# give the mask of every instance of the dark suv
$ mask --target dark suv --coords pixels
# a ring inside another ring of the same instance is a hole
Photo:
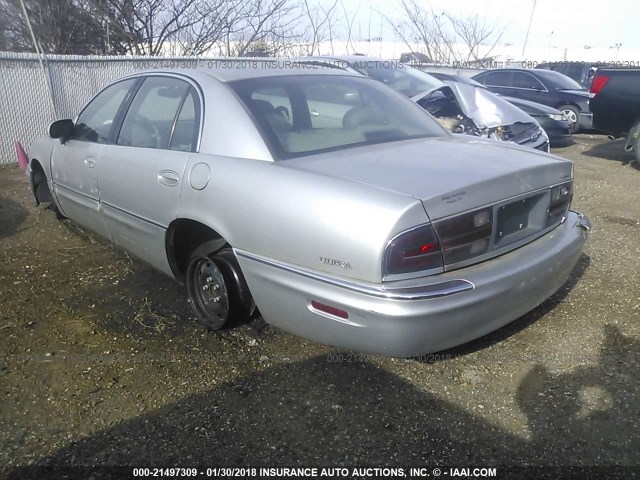
[[[565,75],[551,70],[537,69],[526,70],[522,69],[496,69],[479,73],[472,78],[496,93],[506,96],[527,100],[547,105],[562,111],[571,122],[573,133],[586,129],[592,129],[592,115],[589,109],[590,93],[579,84]]]

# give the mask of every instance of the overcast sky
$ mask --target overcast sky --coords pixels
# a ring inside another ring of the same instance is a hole
[[[640,0],[537,0],[527,46],[540,47],[581,48],[588,45],[594,48],[608,48],[618,43],[622,44],[622,48],[640,48]],[[418,0],[428,9],[430,4],[436,12],[443,10],[464,16],[476,14],[487,19],[489,23],[502,26],[505,30],[500,43],[510,43],[517,47],[523,45],[534,0]],[[401,17],[395,0],[343,0],[348,10],[355,11],[360,5],[358,17],[362,36],[366,38],[371,16],[371,36],[379,36],[382,27],[384,40],[393,40],[393,34],[388,25],[380,25],[380,18],[376,11],[380,11],[399,21]],[[354,34],[359,34],[356,26]]]

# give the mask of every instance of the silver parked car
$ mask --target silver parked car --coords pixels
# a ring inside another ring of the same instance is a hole
[[[367,77],[330,69],[271,68],[266,64],[259,68],[145,72],[125,77],[103,89],[75,119],[53,122],[49,137],[39,139],[30,147],[28,174],[37,201],[52,202],[60,214],[107,238],[183,284],[198,319],[210,329],[219,329],[230,321],[247,319],[257,306],[266,321],[307,338],[344,348],[395,356],[411,356],[452,347],[488,333],[539,305],[565,282],[580,255],[589,225],[587,218],[569,210],[573,187],[572,162],[520,146],[473,137],[453,136],[406,97]]]
[[[329,66],[359,73],[375,79],[404,94],[420,105],[450,131],[454,133],[483,137],[510,142],[548,152],[549,148],[549,138],[536,120],[512,104],[481,86],[455,83],[446,83],[428,73],[396,61],[378,59],[355,55],[356,56],[304,57],[296,60],[303,63]]]

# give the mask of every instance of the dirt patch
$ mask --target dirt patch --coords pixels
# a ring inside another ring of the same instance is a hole
[[[53,212],[34,205],[25,176],[14,166],[0,167],[0,416],[0,465],[8,475],[19,474],[15,467],[36,464],[209,464],[504,464],[637,465],[640,461],[640,367],[640,301],[637,293],[640,282],[639,206],[640,176],[620,142],[611,142],[603,136],[576,135],[575,144],[553,151],[575,161],[576,177],[574,208],[591,216],[593,231],[584,254],[568,283],[540,307],[497,332],[469,344],[419,360],[404,361],[337,351],[265,325],[260,319],[219,333],[206,332],[193,318],[181,286],[67,221],[57,221]]]

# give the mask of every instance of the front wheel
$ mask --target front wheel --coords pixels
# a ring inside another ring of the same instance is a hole
[[[580,112],[578,108],[572,105],[561,105],[558,109],[564,114],[570,122],[571,133],[577,133],[579,130],[579,114]]]
[[[230,248],[225,248],[213,254],[206,254],[199,249],[195,250],[189,261],[186,273],[186,288],[190,303],[199,321],[208,328],[212,330],[218,330],[228,324],[245,322],[249,319],[255,309],[255,303],[252,298],[234,254]]]

